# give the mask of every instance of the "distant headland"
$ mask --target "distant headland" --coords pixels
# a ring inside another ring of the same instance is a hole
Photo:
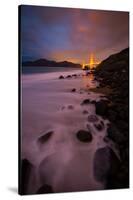
[[[34,61],[28,61],[22,62],[22,66],[26,67],[27,66],[39,66],[54,67],[73,67],[80,68],[82,67],[81,64],[77,63],[73,63],[68,61],[64,61],[58,62],[45,59],[38,59]]]

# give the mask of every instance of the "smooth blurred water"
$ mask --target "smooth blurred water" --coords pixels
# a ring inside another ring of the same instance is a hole
[[[74,71],[80,69],[78,68],[61,67],[53,67],[39,66],[23,66],[25,67],[21,67],[21,70],[22,74],[26,74],[24,75],[29,74],[44,73],[57,72],[70,71]]]

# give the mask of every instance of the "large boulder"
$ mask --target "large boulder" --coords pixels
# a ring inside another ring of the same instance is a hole
[[[108,106],[108,102],[106,100],[102,100],[100,101],[95,103],[96,109],[96,114],[103,116],[105,116],[107,114]]]
[[[108,147],[105,147],[98,149],[95,154],[94,159],[94,176],[96,179],[97,180],[104,183],[106,188],[114,188],[115,182],[115,178],[117,175],[118,171],[120,167],[120,163],[119,159],[118,159],[113,151]],[[117,186],[118,188],[120,187],[118,186]]]
[[[76,135],[78,140],[82,142],[83,142],[87,143],[92,141],[93,138],[91,133],[89,131],[83,130],[79,130]]]
[[[53,193],[53,191],[52,186],[45,184],[39,188],[36,193],[37,194],[42,194]]]
[[[28,193],[28,189],[30,177],[32,172],[33,166],[30,162],[29,160],[25,159],[23,159],[20,164],[20,180],[19,191],[21,195],[29,194]]]

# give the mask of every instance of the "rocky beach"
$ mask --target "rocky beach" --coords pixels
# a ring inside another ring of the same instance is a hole
[[[117,172],[114,177],[113,175],[109,181],[109,188],[128,188],[129,186],[129,48],[127,48],[116,54],[112,55],[101,63],[98,67],[95,72],[96,79],[99,80],[100,84],[98,88],[97,87],[97,92],[101,91],[107,96],[108,102],[105,103],[104,107],[106,107],[105,111],[104,113],[102,108],[101,106],[101,111],[98,113],[108,119],[111,122],[107,130],[107,138],[109,138],[115,142],[117,144],[120,151],[121,162],[117,170]]]
[[[69,72],[51,73],[51,74],[27,75],[22,77],[23,93],[23,128],[22,126],[23,134],[21,170],[21,194],[36,194],[60,192],[85,191],[93,190],[125,188],[129,188],[129,100],[128,96],[129,84],[129,66],[128,59],[129,50],[125,49],[119,53],[111,56],[102,62],[93,73],[86,75],[80,70]]]

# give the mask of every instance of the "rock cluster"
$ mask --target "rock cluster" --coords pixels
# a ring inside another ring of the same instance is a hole
[[[93,137],[92,139],[92,135],[89,131],[83,130],[79,130],[76,135],[78,140],[82,142],[83,142],[87,143],[92,141]]]
[[[111,56],[102,62],[97,68],[95,72],[95,75],[97,79],[100,83],[100,88],[107,86],[110,88],[112,92],[108,95],[109,102],[101,101],[97,103],[95,103],[96,107],[96,113],[109,119],[111,123],[108,128],[107,133],[108,131],[108,137],[114,141],[118,146],[120,151],[121,160],[121,164],[118,169],[117,174],[114,178],[114,179],[109,180],[110,184],[109,188],[128,188],[129,186],[129,50],[128,48],[118,53]]]

